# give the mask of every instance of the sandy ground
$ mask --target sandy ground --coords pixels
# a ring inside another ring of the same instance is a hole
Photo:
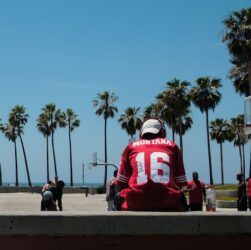
[[[36,193],[0,193],[0,212],[16,212],[14,211],[35,212],[40,211],[41,195]],[[64,211],[95,212],[102,212],[106,211],[106,206],[105,195],[89,195],[87,197],[82,193],[78,194],[63,194],[63,209]]]
[[[40,210],[41,195],[36,193],[0,193],[0,213],[7,212],[39,212]],[[86,212],[106,212],[106,206],[105,195],[101,194],[101,195],[96,194],[94,195],[90,195],[89,194],[87,198],[83,193],[76,194],[63,194],[63,208],[64,212],[75,212],[79,213]],[[228,211],[226,212],[236,211],[236,209],[225,209],[217,208],[217,212]]]

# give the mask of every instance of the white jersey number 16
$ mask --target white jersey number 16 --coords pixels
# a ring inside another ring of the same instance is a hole
[[[153,182],[167,184],[169,181],[169,167],[166,162],[169,162],[169,155],[163,152],[154,152],[150,154],[150,178]],[[137,154],[136,159],[138,171],[137,184],[142,184],[147,182],[147,178],[145,166],[145,154],[146,153],[142,152]],[[158,162],[158,159],[162,159],[163,162]]]

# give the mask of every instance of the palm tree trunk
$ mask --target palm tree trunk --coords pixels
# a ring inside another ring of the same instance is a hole
[[[174,127],[172,127],[172,141],[175,142],[175,134]]]
[[[104,134],[104,143],[105,145],[104,144],[105,150],[105,163],[107,163],[107,118],[105,118]],[[104,181],[104,191],[106,194],[106,190],[107,176],[107,165],[105,165]]]
[[[241,145],[238,146],[239,150],[240,162],[240,173],[243,174],[243,169],[242,160],[242,156]]]
[[[173,115],[172,120],[172,139],[174,143],[175,141],[175,119]]]
[[[249,86],[249,90],[251,96],[251,62],[249,59],[248,64],[248,74]],[[251,177],[251,147],[250,149],[250,159],[249,174],[250,179]]]
[[[248,61],[248,74],[249,88],[250,96],[251,94],[251,61]]]
[[[55,176],[58,176],[57,171],[56,155],[55,153],[54,138],[54,132],[52,132],[52,133],[51,137],[52,135],[51,140],[53,152],[54,166]]]
[[[16,179],[16,186],[19,186],[18,175],[18,163],[17,156],[17,152],[16,139],[14,142],[15,156],[15,165]]]
[[[242,144],[242,151],[243,165],[243,169],[244,181],[246,178],[246,173],[245,158],[245,146],[246,145]]]
[[[213,175],[212,170],[211,155],[210,145],[209,130],[209,123],[208,110],[206,110],[206,122],[207,138],[208,152],[209,166],[210,182],[211,186],[213,183]]]
[[[25,162],[26,170],[28,181],[29,186],[31,187],[32,186],[29,173],[28,164],[25,150],[22,138],[20,134],[19,133],[19,137],[21,142],[24,158]]]
[[[46,170],[47,168],[47,183],[48,183],[50,179],[49,174],[49,137],[50,136],[46,135],[46,154],[47,166]]]
[[[183,139],[182,134],[179,134],[179,140],[180,150],[183,157]]]
[[[224,185],[224,177],[223,162],[223,147],[221,142],[220,145],[220,152],[221,166],[221,185]]]
[[[3,184],[2,179],[2,171],[1,162],[0,165],[0,186],[4,185]]]
[[[69,144],[70,158],[70,185],[73,186],[73,173],[72,158],[72,151],[71,136],[71,132],[70,128],[71,124],[69,122],[68,129]]]

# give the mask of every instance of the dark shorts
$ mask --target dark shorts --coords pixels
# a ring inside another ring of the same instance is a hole
[[[193,204],[189,204],[189,207],[191,211],[202,211],[203,210],[203,206],[202,203],[195,203]]]
[[[120,193],[117,193],[114,198],[114,205],[113,209],[114,211],[118,211],[122,210],[122,205],[124,201],[124,198],[120,196]],[[187,212],[185,211],[190,211],[189,206],[188,206],[186,198],[183,192],[181,192],[180,197],[180,202],[182,209],[182,211]],[[159,210],[162,211],[167,211],[169,210]],[[169,211],[174,211],[175,210],[171,210]]]

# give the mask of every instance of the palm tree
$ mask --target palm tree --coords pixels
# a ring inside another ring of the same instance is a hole
[[[144,118],[145,121],[145,119],[154,118],[161,118],[161,107],[159,103],[151,103],[151,104],[147,106],[144,110],[143,114]]]
[[[37,128],[40,133],[46,138],[46,164],[47,182],[50,180],[49,167],[49,137],[51,134],[51,132],[49,122],[50,119],[47,113],[41,113],[38,118],[37,121]]]
[[[236,59],[243,63],[243,65],[247,65],[248,78],[249,86],[249,93],[251,96],[251,27],[251,9],[250,7],[246,9],[242,9],[239,11],[233,11],[228,17],[223,20],[224,30],[222,41],[225,42],[231,55]]]
[[[213,121],[210,122],[210,132],[211,138],[212,140],[216,140],[217,143],[220,144],[220,150],[221,168],[221,184],[224,185],[224,177],[223,158],[223,143],[227,140],[229,136],[228,133],[229,129],[229,125],[227,121],[226,120],[217,118]]]
[[[173,103],[173,99],[171,93],[167,91],[163,91],[163,92],[157,95],[156,97],[158,110],[160,110],[160,116],[165,122],[172,130],[172,140],[175,141],[175,118],[176,120],[175,113],[175,106]]]
[[[231,118],[231,126],[232,134],[232,139],[234,143],[234,146],[237,146],[239,150],[240,162],[240,172],[244,174],[245,176],[245,163],[244,150],[244,146],[247,142],[247,138],[242,132],[242,128],[244,124],[244,115],[238,115],[237,117],[233,118]]]
[[[242,95],[249,96],[250,92],[249,92],[248,73],[248,65],[245,63],[243,63],[239,60],[235,58],[236,59],[232,59],[231,62],[233,65],[233,66],[228,75],[228,78],[233,81],[234,87],[236,92],[240,93]]]
[[[139,114],[140,108],[132,107],[128,107],[120,117],[118,121],[121,125],[122,129],[126,130],[127,133],[131,138],[132,141],[133,137],[136,133],[136,131],[141,129],[142,123],[141,119],[139,118]]]
[[[113,104],[118,101],[118,97],[113,93],[115,92],[110,93],[107,91],[103,91],[105,92],[98,93],[98,94],[97,98],[93,100],[93,104],[95,108],[97,108],[95,113],[99,116],[103,115],[104,119],[104,139],[105,163],[109,162],[108,161],[107,156],[107,122],[108,118],[113,118],[116,112],[118,112],[118,110],[116,106]],[[107,172],[107,165],[105,165],[104,182],[104,192],[106,192]]]
[[[209,117],[208,113],[210,109],[214,110],[215,108],[219,103],[221,99],[221,94],[218,90],[221,86],[220,79],[213,78],[207,77],[201,77],[196,80],[197,85],[192,88],[190,92],[190,95],[191,99],[195,106],[199,108],[201,112],[206,114],[206,124],[207,140],[208,150],[209,168],[210,180],[210,184],[213,184],[213,175],[212,171],[211,154],[210,146],[209,129]]]
[[[1,130],[4,134],[5,136],[8,140],[13,142],[14,143],[15,161],[15,185],[18,186],[19,186],[18,173],[18,166],[17,151],[17,147],[16,143],[17,137],[17,133],[16,129],[13,125],[9,124],[5,124],[7,125],[1,125],[0,131]]]
[[[156,97],[160,106],[162,107],[162,117],[169,126],[172,127],[173,139],[174,142],[175,125],[178,120],[179,128],[178,134],[182,135],[182,116],[185,115],[186,111],[189,107],[190,105],[190,101],[188,93],[188,87],[190,83],[186,81],[179,81],[181,80],[175,78],[171,81],[166,83],[166,85],[167,89]]]
[[[2,172],[1,161],[0,164],[0,186],[4,185],[3,184],[2,179]]]
[[[188,108],[185,113],[181,116],[177,118],[176,117],[175,124],[175,132],[179,134],[180,140],[180,149],[183,157],[183,135],[192,127],[193,121],[191,116],[190,115],[190,111]]]
[[[65,125],[64,119],[63,115],[60,109],[57,109],[55,104],[51,103],[46,105],[44,106],[46,107],[42,108],[42,112],[44,116],[44,119],[48,119],[45,121],[49,123],[48,124],[51,136],[51,141],[53,153],[54,166],[55,176],[58,176],[57,168],[56,155],[55,150],[54,135],[56,128],[57,130],[58,124],[60,127],[64,127]]]
[[[16,105],[11,111],[9,115],[9,124],[14,128],[15,128],[18,138],[19,137],[21,144],[25,162],[27,177],[29,186],[32,186],[31,182],[30,177],[29,171],[27,158],[26,154],[22,137],[24,127],[28,120],[29,115],[26,112],[26,111],[25,107],[20,105]]]
[[[66,126],[68,126],[68,132],[69,142],[70,160],[70,185],[73,186],[73,175],[72,152],[71,134],[72,131],[76,128],[80,126],[80,120],[78,119],[78,115],[76,114],[75,113],[72,109],[68,108],[65,114],[63,114],[65,117]]]

